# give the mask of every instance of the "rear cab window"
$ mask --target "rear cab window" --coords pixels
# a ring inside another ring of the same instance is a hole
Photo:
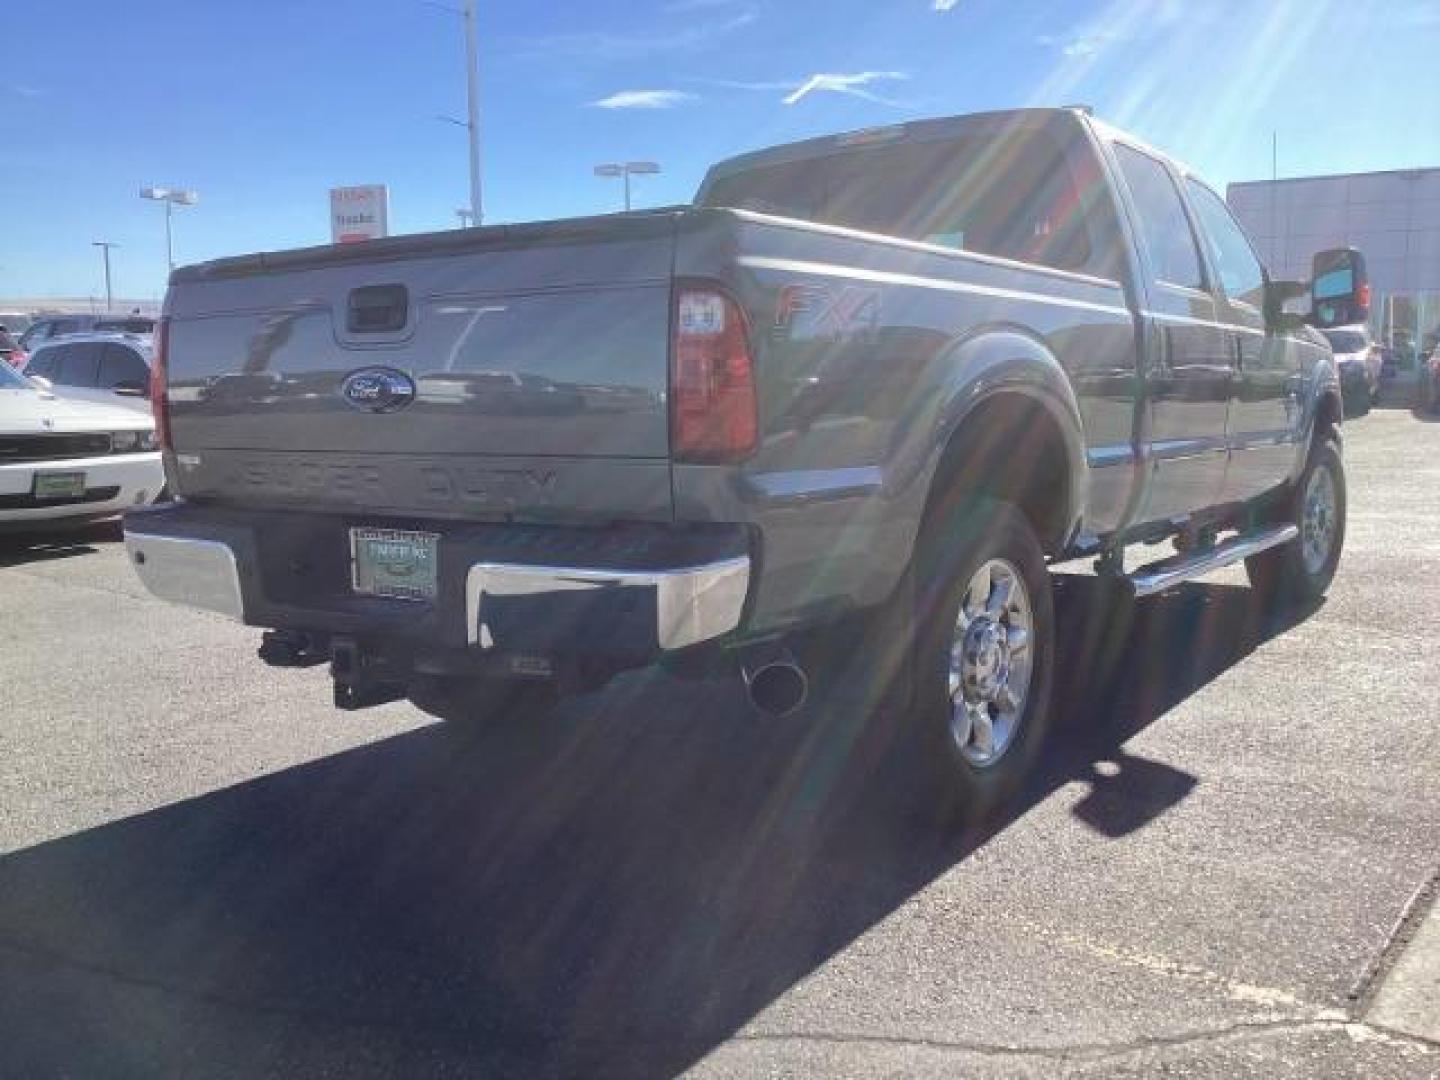
[[[1114,210],[1097,158],[1078,138],[1066,139],[1048,126],[988,128],[979,125],[946,137],[886,144],[747,169],[717,178],[704,194],[703,204],[749,210],[829,224],[1116,280],[1123,274],[1123,254]]]

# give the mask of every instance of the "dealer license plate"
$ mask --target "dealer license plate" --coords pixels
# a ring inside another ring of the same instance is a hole
[[[429,600],[437,593],[438,534],[375,528],[350,529],[352,564],[352,583],[354,591],[361,594],[408,600]]]
[[[34,479],[34,498],[39,499],[60,499],[83,498],[85,491],[85,472],[36,472]]]

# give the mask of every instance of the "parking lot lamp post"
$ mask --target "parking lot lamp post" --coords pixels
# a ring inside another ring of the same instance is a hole
[[[140,190],[141,198],[163,202],[165,209],[165,218],[167,253],[167,266],[169,271],[173,271],[175,265],[173,255],[172,228],[172,207],[176,205],[189,206],[198,202],[198,194],[192,190],[173,189],[160,187],[147,187]]]
[[[606,163],[595,166],[594,173],[599,178],[623,178],[624,186],[624,209],[629,212],[632,207],[632,194],[631,175],[654,175],[661,171],[658,163],[647,161],[637,161],[622,163]]]
[[[102,249],[104,272],[105,298],[105,309],[107,314],[111,311],[113,301],[110,256],[110,248],[121,246],[116,243],[104,241],[96,241],[91,244]]]

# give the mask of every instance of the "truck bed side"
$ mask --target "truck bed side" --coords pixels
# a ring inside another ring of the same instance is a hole
[[[1068,482],[1067,522],[1097,533],[1118,525],[1135,480],[1136,334],[1123,289],[1114,282],[843,229],[740,211],[706,210],[686,217],[677,243],[676,276],[721,279],[750,313],[759,380],[761,444],[756,456],[737,468],[677,465],[674,470],[676,515],[684,520],[755,521],[765,539],[763,587],[753,616],[758,624],[787,618],[843,597],[861,605],[883,599],[906,564],[941,450],[968,410],[987,394],[1003,391],[1031,396],[1053,412],[1074,441],[1078,468]],[[1015,453],[1026,452],[1026,431],[1011,432]]]

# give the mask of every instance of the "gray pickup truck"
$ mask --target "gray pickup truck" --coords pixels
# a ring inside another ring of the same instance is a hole
[[[1034,109],[911,123],[768,149],[716,164],[690,206],[583,219],[488,227],[218,260],[174,271],[156,338],[153,396],[173,503],[126,516],[131,562],[154,594],[267,628],[259,655],[272,664],[330,663],[338,706],[353,708],[407,694],[438,712],[502,708],[528,687],[594,688],[621,671],[663,660],[680,671],[731,665],[760,709],[777,716],[799,708],[815,672],[803,647],[852,612],[891,630],[870,656],[877,676],[903,683],[903,734],[889,744],[943,807],[983,813],[1017,787],[1046,733],[1056,654],[1049,565],[1088,556],[1124,597],[1150,594],[1242,558],[1267,604],[1313,601],[1330,583],[1346,523],[1340,392],[1330,348],[1284,305],[1307,286],[1270,280],[1221,198],[1184,167],[1078,109]],[[1172,539],[1175,554],[1127,572],[1126,546]]]

